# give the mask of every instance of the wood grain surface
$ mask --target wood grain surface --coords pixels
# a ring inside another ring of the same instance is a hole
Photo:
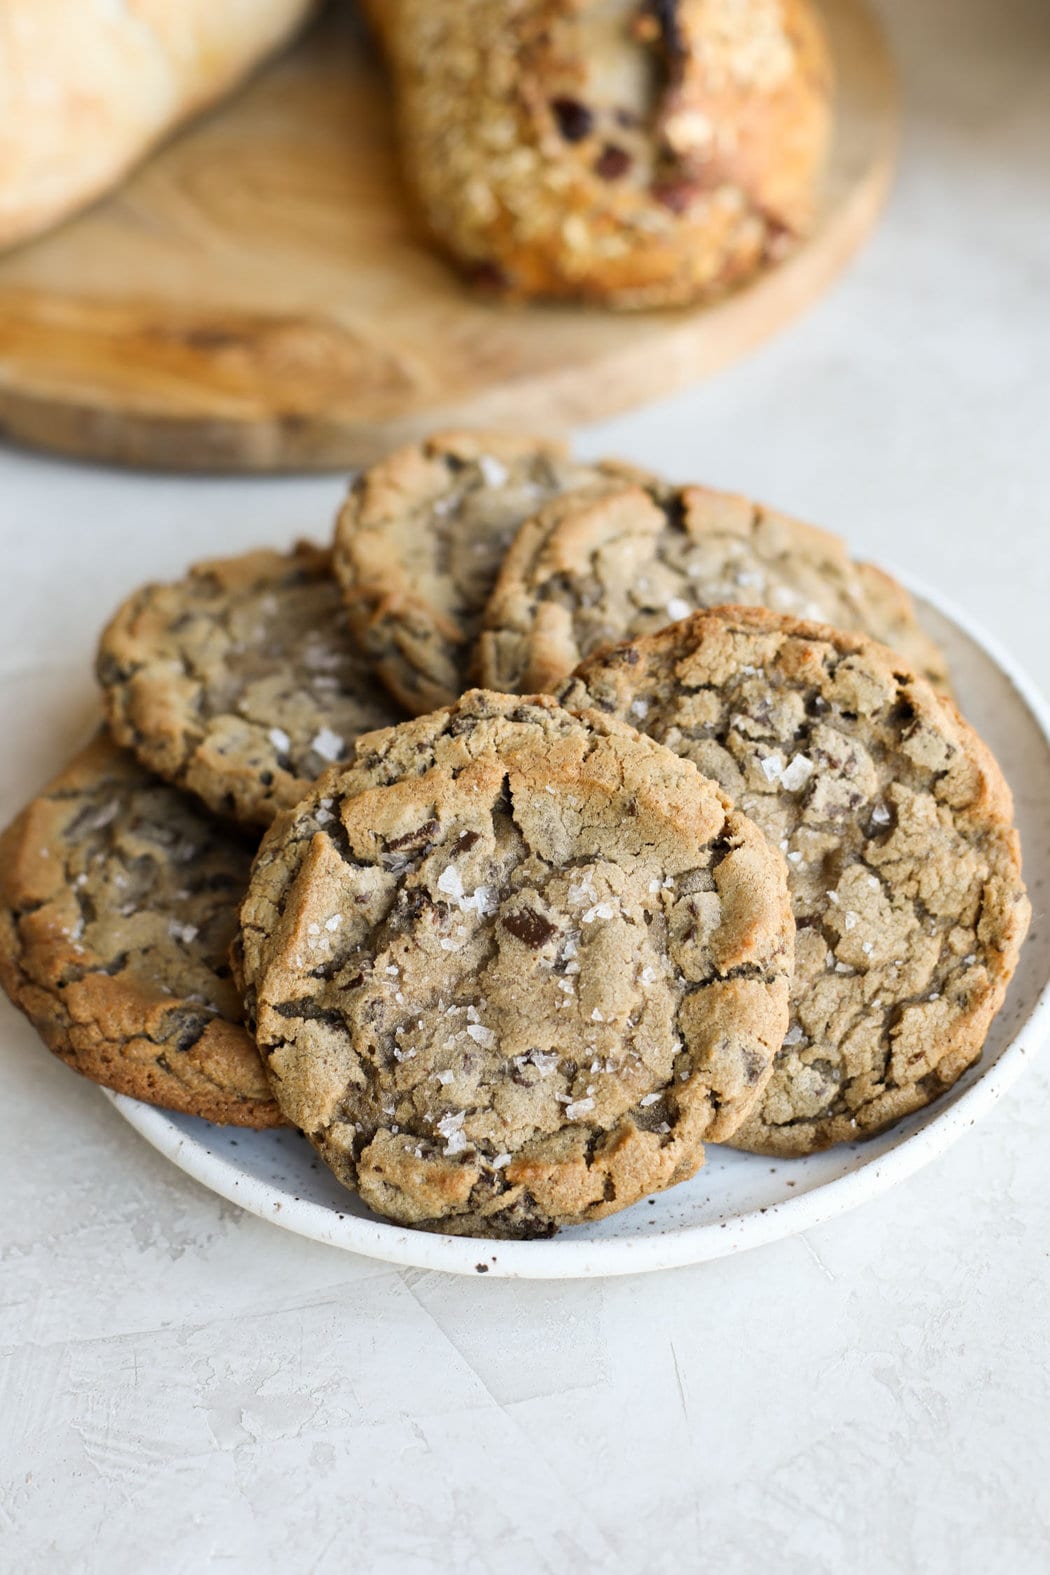
[[[187,471],[320,469],[355,466],[442,423],[471,423],[555,431],[612,414],[716,371],[793,319],[824,292],[875,223],[893,172],[898,114],[892,67],[880,29],[862,0],[822,0],[838,71],[837,128],[818,228],[802,251],[731,296],[706,308],[619,316],[593,309],[509,307],[476,298],[429,246],[413,220],[398,174],[387,85],[374,52],[345,8],[327,16],[287,55],[216,112],[168,144],[117,193],[45,238],[0,258],[0,429],[16,441],[116,463]]]

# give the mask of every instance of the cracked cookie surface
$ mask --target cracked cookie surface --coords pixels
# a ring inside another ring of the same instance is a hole
[[[561,701],[627,719],[710,775],[786,856],[797,934],[790,1028],[757,1110],[729,1141],[731,1145],[789,1157],[874,1133],[939,1096],[976,1060],[1013,972],[1029,918],[1010,792],[992,755],[951,704],[886,649],[863,638],[754,609],[730,608],[699,614],[656,635],[591,658],[560,690]]]
[[[440,434],[419,445],[404,448],[359,474],[340,514],[336,529],[333,564],[344,591],[349,621],[359,645],[396,699],[414,716],[454,702],[468,686],[481,616],[507,549],[520,524],[553,497],[574,489],[600,490],[632,474],[627,466],[585,464],[570,458],[559,444],[501,433],[463,432]]]
[[[170,786],[150,776],[130,755],[101,734],[21,812],[0,838],[0,983],[58,1057],[96,1083],[153,1104],[220,1122],[260,1128],[281,1124],[258,1053],[243,1023],[240,999],[229,977],[227,954],[250,869],[252,848]]]
[[[102,635],[96,667],[112,732],[152,770],[194,793],[214,811],[251,824],[266,825],[280,809],[293,805],[331,763],[348,757],[357,734],[398,720],[399,709],[385,696],[350,638],[329,552],[302,542],[291,553],[263,550],[197,564],[179,582],[145,585],[121,606]]]
[[[783,859],[692,765],[619,723],[560,710],[553,702],[472,691],[455,706],[361,740],[349,770],[329,773],[305,802],[276,822],[261,847],[241,917],[246,1002],[279,1104],[342,1180],[378,1212],[407,1224],[465,1234],[528,1237],[610,1213],[695,1173],[706,1141],[728,1136],[754,1105],[785,1031],[793,936]]]
[[[884,572],[852,560],[840,538],[737,496],[696,486],[678,488],[652,483],[625,486],[596,498],[554,500],[523,526],[507,555],[488,606],[478,647],[478,679],[491,688],[522,693],[551,690],[583,659],[605,645],[654,633],[694,611],[722,604],[755,605],[865,633],[896,650],[941,690],[948,687],[945,659],[919,627],[908,593]]]

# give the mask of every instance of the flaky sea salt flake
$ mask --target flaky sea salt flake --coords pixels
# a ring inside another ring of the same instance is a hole
[[[463,1151],[467,1146],[467,1138],[461,1129],[466,1116],[464,1111],[449,1112],[440,1119],[437,1124],[437,1130],[445,1141],[445,1155],[453,1155]]]
[[[486,486],[496,489],[503,487],[509,478],[509,472],[506,466],[493,456],[482,454],[477,462]]]
[[[444,894],[450,896],[457,902],[463,897],[464,889],[460,873],[453,865],[449,865],[442,872],[437,881],[437,889]]]
[[[781,784],[788,792],[797,792],[807,784],[815,769],[813,764],[805,755],[797,754],[791,760],[781,773]]]
[[[499,905],[493,889],[485,886],[479,886],[473,893],[463,896],[458,903],[462,911],[475,911],[483,915],[487,915],[495,912]]]
[[[323,759],[331,763],[338,759],[344,747],[344,739],[327,727],[322,727],[311,741],[310,748]]]
[[[551,1074],[559,1064],[560,1058],[556,1052],[544,1052],[534,1049],[525,1059],[533,1064],[539,1072],[541,1077],[545,1077]]]

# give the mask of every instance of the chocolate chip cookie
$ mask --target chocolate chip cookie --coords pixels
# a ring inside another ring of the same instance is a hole
[[[331,772],[303,803],[277,821],[263,843],[241,915],[246,1002],[279,1104],[343,1181],[379,1213],[413,1226],[489,1236],[545,1236],[561,1225],[602,1217],[693,1174],[702,1162],[704,1140],[728,1137],[754,1106],[786,1029],[793,933],[782,857],[693,765],[619,723],[559,709],[553,702],[473,691],[454,706],[363,740],[346,772]]]
[[[798,1155],[875,1133],[944,1093],[977,1057],[1015,967],[1029,918],[1010,792],[992,755],[951,704],[890,651],[867,639],[756,609],[726,608],[694,616],[655,635],[593,657],[560,691],[561,701],[629,720],[711,776],[786,856],[797,934],[790,1028],[756,1112],[728,1141],[733,1145],[769,1154]]]
[[[236,929],[237,909],[247,884],[253,848],[101,735],[26,807],[0,838],[0,982],[12,1001],[27,1015],[52,1051],[73,1068],[103,1086],[154,1104],[220,1122],[259,1128],[281,1124],[259,1057],[243,1024],[240,999],[230,980],[226,953]]]
[[[587,465],[571,460],[561,446],[538,439],[495,433],[440,434],[421,445],[400,450],[358,476],[337,522],[333,563],[345,594],[350,624],[361,648],[397,700],[414,716],[453,702],[468,685],[481,614],[495,582],[503,556],[519,525],[551,498],[573,489],[599,490],[636,473],[615,464]]]
[[[908,593],[880,570],[852,562],[841,539],[739,497],[696,486],[678,488],[652,483],[624,486],[592,498],[555,500],[523,526],[509,551],[486,611],[478,648],[478,680],[491,688],[515,692],[550,691],[584,658],[605,644],[649,634],[697,609],[723,604],[757,605],[869,634],[895,649],[939,688],[948,683],[945,660],[918,626]]]
[[[348,758],[356,735],[398,719],[399,709],[386,697],[349,637],[329,552],[301,543],[290,554],[264,550],[198,564],[179,582],[144,586],[118,610],[102,637],[96,666],[113,734],[157,774],[195,793],[212,810],[251,824],[267,825],[277,811],[296,802],[318,775],[334,762]]]

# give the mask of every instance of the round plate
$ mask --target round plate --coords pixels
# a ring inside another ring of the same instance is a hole
[[[491,303],[466,287],[421,234],[399,177],[388,85],[347,4],[333,6],[300,43],[222,107],[167,144],[106,201],[0,260],[0,424],[8,437],[75,455],[175,470],[269,470],[358,466],[439,426],[499,426],[556,433],[668,393],[736,359],[820,298],[873,227],[889,185],[897,146],[897,98],[889,49],[867,0],[818,0],[830,35],[837,86],[836,122],[815,231],[791,258],[705,308],[633,313],[537,306],[521,310]]]
[[[453,1272],[536,1278],[604,1276],[661,1269],[734,1253],[811,1227],[873,1198],[933,1159],[985,1114],[1019,1075],[1050,1025],[1050,931],[1050,925],[1031,933],[1003,1010],[993,1025],[982,1058],[941,1101],[874,1139],[787,1162],[709,1146],[707,1164],[693,1180],[598,1223],[571,1228],[552,1240],[508,1242],[416,1232],[380,1220],[335,1181],[300,1135],[291,1131],[256,1132],[217,1127],[109,1093],[121,1114],[152,1144],[188,1174],[251,1212],[313,1239],[395,1263]],[[1050,717],[1032,682],[965,616],[928,592],[915,591],[923,624],[944,648],[968,716],[989,742],[1014,790],[1029,889],[1037,894],[1050,875],[1050,825],[1045,809],[1045,783],[1050,777]]]

